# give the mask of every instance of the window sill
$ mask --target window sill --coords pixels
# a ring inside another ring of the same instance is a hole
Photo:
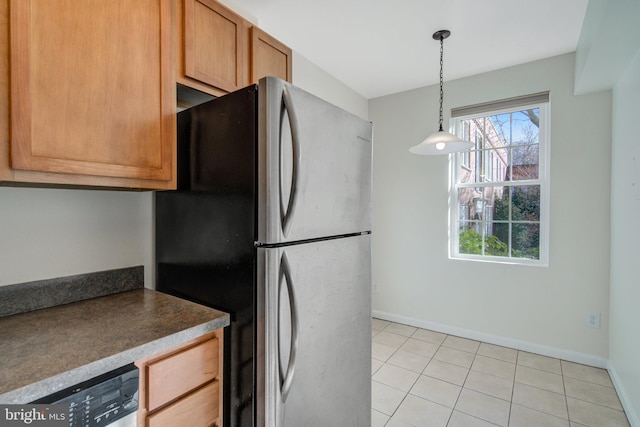
[[[448,259],[456,261],[467,261],[487,263],[495,264],[510,265],[530,267],[549,267],[548,261],[544,260],[523,259],[502,257],[469,255],[450,255]]]

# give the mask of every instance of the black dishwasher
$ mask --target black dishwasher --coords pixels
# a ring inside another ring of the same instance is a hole
[[[98,426],[123,427],[136,426],[136,414],[138,407],[139,374],[138,369],[134,364],[129,364],[50,395],[37,400],[31,403],[69,404],[68,418],[70,427],[94,427]]]

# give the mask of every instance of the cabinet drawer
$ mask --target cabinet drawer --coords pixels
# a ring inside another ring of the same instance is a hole
[[[174,427],[177,425],[193,427],[208,427],[218,425],[213,423],[219,418],[219,409],[217,404],[211,404],[219,401],[219,381],[214,381],[171,405],[148,417],[147,422],[147,427]]]
[[[211,339],[172,355],[147,365],[147,387],[148,393],[147,410],[151,411],[164,404],[169,402],[210,381],[217,377],[219,364],[219,339],[215,337]]]

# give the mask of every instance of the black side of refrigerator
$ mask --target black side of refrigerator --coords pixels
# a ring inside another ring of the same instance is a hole
[[[156,289],[161,291],[228,312],[231,316],[231,326],[225,329],[224,340],[225,353],[223,382],[225,427],[251,427],[253,422],[253,408],[255,348],[256,248],[256,202],[257,86],[252,86],[178,113],[178,191],[157,192],[155,196],[156,238]]]

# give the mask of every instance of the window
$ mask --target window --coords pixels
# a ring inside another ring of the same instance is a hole
[[[467,259],[535,265],[548,265],[549,160],[549,100],[548,92],[452,110],[452,132],[462,139],[472,141],[475,145],[466,152],[452,154],[450,208],[450,253],[452,258]]]

